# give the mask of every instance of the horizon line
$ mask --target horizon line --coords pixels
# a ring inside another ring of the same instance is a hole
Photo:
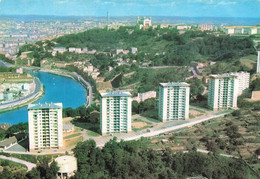
[[[191,18],[245,18],[260,19],[260,17],[235,17],[217,16],[172,16],[154,15],[121,15],[117,16],[110,16],[110,18],[113,17],[174,17]],[[96,15],[85,15],[87,16],[81,15],[45,15],[27,14],[23,14],[25,15],[19,14],[12,14],[14,15],[8,14],[0,14],[0,18],[2,16],[31,16],[48,17],[100,17],[104,18],[108,17],[106,15],[102,16]]]

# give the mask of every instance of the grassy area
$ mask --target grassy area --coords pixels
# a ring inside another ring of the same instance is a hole
[[[141,128],[132,128],[132,129],[134,132],[146,129],[150,128],[152,126],[147,125],[149,126],[145,126]]]
[[[94,132],[99,133],[100,127],[100,125],[99,124],[87,123],[73,121],[72,123],[77,127],[81,128],[82,129],[90,130]]]
[[[89,131],[88,129],[87,133],[88,135],[93,137],[102,136],[100,134],[92,131]]]
[[[78,137],[72,140],[68,140],[64,142],[64,146],[67,147],[75,147],[77,143],[83,141],[83,137],[81,136],[79,137]]]
[[[146,119],[147,119],[152,122],[159,123],[162,121],[157,120],[158,116],[158,112],[153,110],[149,110],[147,111],[146,111],[139,115],[146,117]]]
[[[197,106],[193,106],[191,104],[189,109],[191,110],[195,110],[199,112],[204,113],[208,111],[212,111],[210,109]]]
[[[251,69],[255,68],[257,57],[256,55],[247,55],[249,56],[242,57],[240,60],[241,63]]]
[[[81,135],[81,133],[77,133],[64,137],[64,139],[68,139],[76,137]]]

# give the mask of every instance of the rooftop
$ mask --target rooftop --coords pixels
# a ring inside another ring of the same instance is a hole
[[[174,86],[191,86],[187,83],[185,82],[170,82],[166,83],[160,83],[160,85],[164,87],[169,86],[167,87]]]
[[[56,47],[53,49],[65,49],[65,47]]]
[[[225,27],[225,29],[237,29],[248,28],[255,29],[259,29],[260,27],[256,26],[227,26],[229,27]]]
[[[105,93],[101,93],[99,94],[103,97],[108,97],[123,96],[130,97],[131,95],[131,93],[129,92],[103,92]]]
[[[52,108],[56,109],[55,108],[57,109],[62,108],[62,103],[45,103],[43,104],[40,103],[36,104],[29,104],[28,106],[28,110],[33,109],[46,109],[50,108],[54,109]]]
[[[225,78],[236,77],[236,75],[228,74],[230,73],[227,73],[223,74],[213,74],[209,75],[209,77],[216,78]]]
[[[16,142],[17,142],[17,140],[15,136],[11,137],[9,137],[9,138],[4,140],[0,142],[0,147],[4,147]]]

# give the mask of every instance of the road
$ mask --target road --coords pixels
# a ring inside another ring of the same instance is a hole
[[[14,162],[23,164],[27,166],[27,171],[33,170],[31,169],[37,166],[35,165],[37,164],[32,163],[19,159],[12,157],[8,157],[1,155],[0,154],[0,159],[9,160]]]
[[[87,86],[88,94],[89,92],[88,98],[88,102],[87,107],[88,107],[92,104],[93,100],[93,96],[92,92],[93,93],[91,84],[83,79],[84,78],[75,72],[73,72],[73,76],[74,74],[80,83],[81,82],[86,88]]]
[[[113,136],[95,137],[90,137],[95,140],[97,144],[97,146],[102,147],[104,146],[106,142],[107,142],[115,136],[116,138],[117,136],[118,141],[122,140],[122,139],[126,141],[131,140],[136,140],[141,138],[142,137],[148,137],[157,136],[164,133],[168,133],[174,131],[195,125],[214,118],[221,117],[231,112],[221,112],[213,114],[212,114],[208,116],[200,117],[200,118],[188,121],[171,121],[163,123],[160,123],[156,126],[152,128],[149,128],[149,131],[145,130],[146,131],[141,131],[133,132],[126,134],[114,134]],[[84,137],[82,137],[86,140],[90,138]]]
[[[13,65],[6,62],[0,60],[0,66],[10,67],[14,66]]]
[[[237,158],[238,160],[239,157],[232,155],[224,154],[220,154],[220,156],[222,156],[232,158]],[[197,149],[197,152],[206,153],[207,153],[207,154],[211,152],[211,151],[206,150],[202,149]]]
[[[35,88],[33,92],[34,93],[29,94],[28,96],[21,98],[6,102],[0,104],[0,110],[6,108],[15,106],[20,105],[35,98],[41,90],[42,89],[42,85],[39,79],[37,78],[35,78]]]

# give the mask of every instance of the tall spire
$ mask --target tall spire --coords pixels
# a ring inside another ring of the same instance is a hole
[[[260,72],[260,51],[258,51],[257,65],[256,73],[259,74]]]
[[[107,10],[107,28],[109,28],[109,12]]]

